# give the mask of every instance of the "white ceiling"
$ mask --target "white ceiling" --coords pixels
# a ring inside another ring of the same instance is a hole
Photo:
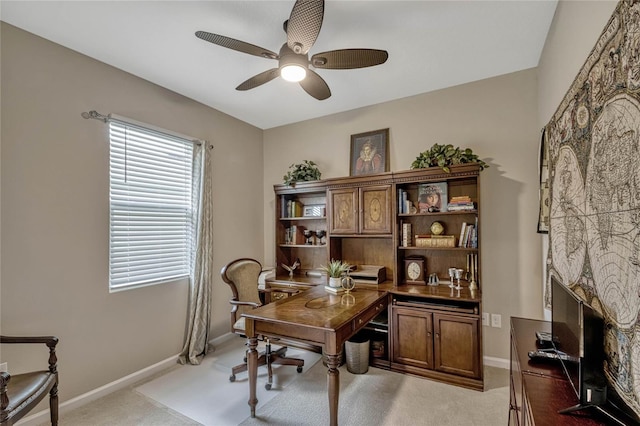
[[[371,48],[387,50],[390,58],[384,65],[356,70],[316,70],[329,85],[333,96],[323,102],[312,98],[296,83],[288,83],[279,78],[249,91],[236,91],[234,87],[254,75],[277,66],[277,61],[251,56],[211,44],[195,37],[194,33],[199,30],[225,35],[277,52],[286,39],[281,25],[288,18],[295,1],[12,1],[2,0],[0,7],[1,20],[186,96],[263,129],[274,127],[530,68],[536,67],[556,8],[557,0],[516,1],[326,1],[323,28],[309,54],[344,48]]]

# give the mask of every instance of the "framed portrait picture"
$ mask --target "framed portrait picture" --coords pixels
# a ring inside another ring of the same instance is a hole
[[[379,173],[389,171],[389,150],[388,146],[389,132],[389,128],[363,133],[351,135],[350,168],[350,176],[355,176]]]

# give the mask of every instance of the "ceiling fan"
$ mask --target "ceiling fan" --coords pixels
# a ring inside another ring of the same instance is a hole
[[[315,42],[322,26],[324,11],[324,0],[296,0],[288,20],[284,21],[283,27],[287,37],[287,42],[283,44],[278,54],[264,48],[229,37],[202,31],[198,31],[194,34],[199,38],[217,45],[241,52],[269,59],[274,59],[279,61],[277,68],[273,68],[258,74],[241,83],[236,89],[243,91],[252,89],[270,81],[279,76],[288,81],[299,82],[300,86],[310,95],[319,100],[323,100],[331,97],[331,92],[326,82],[314,71],[310,67],[322,69],[351,69],[368,67],[383,64],[388,59],[388,54],[385,50],[369,49],[345,49],[335,50],[314,54],[309,60],[308,53]]]

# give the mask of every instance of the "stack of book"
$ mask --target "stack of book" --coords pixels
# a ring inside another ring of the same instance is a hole
[[[285,240],[284,244],[289,245],[299,245],[305,243],[305,239],[302,233],[302,230],[295,225],[292,226],[285,229],[285,234],[284,236]]]
[[[407,214],[412,213],[413,202],[409,198],[408,200],[408,195],[407,191],[402,189],[398,189],[398,214]]]
[[[303,206],[299,201],[295,200],[288,200],[286,203],[286,209],[283,213],[283,217],[287,217],[289,218],[296,217],[300,217],[302,216],[302,212]]]
[[[475,206],[470,197],[468,196],[455,196],[450,199],[448,206],[448,211],[461,211],[474,210]]]
[[[462,223],[460,235],[459,242],[458,246],[465,248],[477,248],[477,217],[475,224],[469,224],[465,222]]]

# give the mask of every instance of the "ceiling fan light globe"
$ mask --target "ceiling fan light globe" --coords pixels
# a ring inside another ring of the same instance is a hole
[[[283,79],[287,81],[294,82],[298,82],[302,80],[306,77],[306,69],[300,65],[294,64],[289,64],[280,68],[280,74]]]

